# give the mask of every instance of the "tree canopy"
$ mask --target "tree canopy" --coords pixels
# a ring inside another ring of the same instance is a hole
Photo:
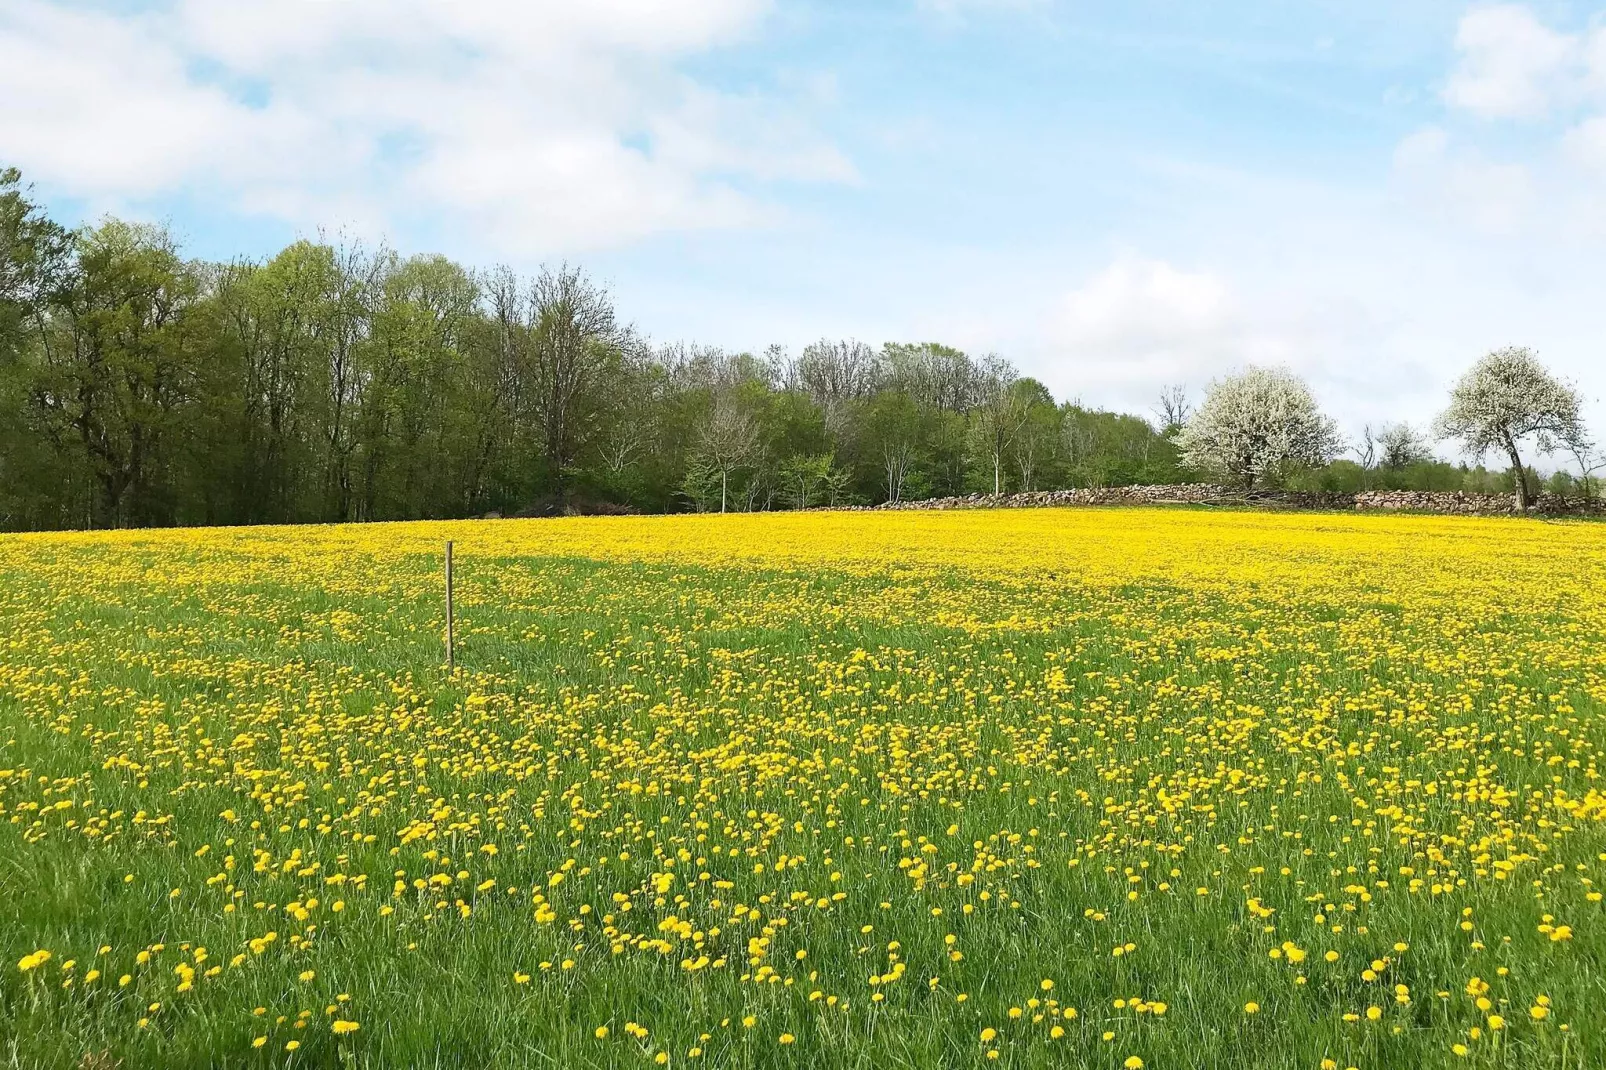
[[[109,219],[73,232],[47,218],[15,170],[0,171],[0,529],[317,522],[626,509],[644,511],[799,508],[965,494],[1227,478],[1246,486],[1411,486],[1429,489],[1524,489],[1516,442],[1567,446],[1579,460],[1585,491],[1602,463],[1578,424],[1576,395],[1518,350],[1492,353],[1461,383],[1439,427],[1477,453],[1497,446],[1511,456],[1511,473],[1452,466],[1432,458],[1418,434],[1402,424],[1380,430],[1359,465],[1335,460],[1337,434],[1303,383],[1285,371],[1254,369],[1216,384],[1198,407],[1180,385],[1164,388],[1151,418],[1066,402],[995,354],[974,355],[936,341],[882,343],[823,338],[794,354],[777,345],[756,353],[650,340],[620,313],[610,292],[578,267],[474,270],[441,257],[303,239],[264,259],[212,263],[189,258],[166,229]]]
[[[620,508],[648,511],[792,508],[1129,478],[1180,479],[1171,443],[1144,421],[1065,406],[1000,358],[929,342],[871,345],[851,339],[821,339],[793,355],[774,345],[759,355],[677,343],[654,346],[620,315],[611,294],[577,266],[563,265],[522,276],[505,268],[475,271],[438,256],[402,256],[388,249],[299,240],[267,259],[210,263],[189,259],[164,229],[110,219],[73,233],[48,221],[12,171],[0,178],[0,528],[373,520]],[[1071,422],[1126,420],[1126,439],[1089,444],[1067,433]]]
[[[1453,387],[1449,405],[1435,423],[1439,436],[1457,439],[1468,453],[1478,457],[1494,449],[1505,453],[1512,464],[1519,507],[1527,507],[1531,494],[1519,448],[1522,441],[1532,438],[1540,451],[1549,452],[1561,446],[1584,450],[1585,434],[1581,416],[1582,400],[1575,389],[1552,375],[1529,349],[1512,346],[1487,353]]]
[[[1176,435],[1183,462],[1251,489],[1298,466],[1318,467],[1326,464],[1339,451],[1340,441],[1335,423],[1323,414],[1306,383],[1285,369],[1251,367],[1242,373],[1213,383],[1203,403]]]

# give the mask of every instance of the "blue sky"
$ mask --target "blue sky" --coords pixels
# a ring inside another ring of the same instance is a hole
[[[1468,5],[1445,2],[1060,3],[1053,0],[888,0],[872,4],[737,0],[595,0],[587,5],[429,0],[173,0],[163,3],[6,0],[0,25],[0,159],[20,165],[58,215],[76,223],[109,212],[170,222],[196,256],[266,255],[294,237],[330,231],[481,265],[580,261],[614,288],[623,312],[650,336],[753,349],[829,336],[941,341],[1008,357],[1066,397],[1143,410],[1164,383],[1185,382],[1198,394],[1212,378],[1248,363],[1285,364],[1307,376],[1347,429],[1400,417],[1426,424],[1456,374],[1488,347],[1527,343],[1596,399],[1606,390],[1606,9],[1586,4]]]

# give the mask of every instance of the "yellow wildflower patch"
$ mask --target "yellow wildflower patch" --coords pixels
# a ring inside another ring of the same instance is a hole
[[[1600,885],[1606,850],[1606,525],[1525,520],[1087,509],[1004,512],[798,513],[0,536],[0,886],[12,908],[0,1002],[18,1009],[16,1045],[39,1065],[77,1065],[83,1035],[126,1067],[348,1055],[379,1066],[431,1062],[446,1044],[463,1065],[744,1065],[759,1061],[1035,1065],[1450,1065],[1469,1055],[1511,1061],[1562,1051],[1584,1066],[1606,1063],[1594,1020],[1606,934]],[[456,669],[443,666],[440,550],[456,543]]]

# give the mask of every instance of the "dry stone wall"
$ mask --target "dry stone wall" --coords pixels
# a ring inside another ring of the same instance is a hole
[[[1461,492],[1371,491],[1354,494],[1354,508],[1361,510],[1402,510],[1465,515],[1513,515],[1519,513],[1513,495],[1480,494]],[[1565,515],[1606,516],[1606,500],[1599,498],[1588,499],[1547,494],[1538,495],[1528,511],[1540,515]]]
[[[1171,485],[1082,488],[995,495],[981,494],[889,503],[866,508],[881,510],[938,510],[1027,508],[1067,506],[1236,505],[1274,509],[1377,510],[1410,511],[1463,515],[1511,515],[1517,513],[1514,496],[1455,492],[1371,491],[1356,493],[1320,492],[1243,492],[1212,484],[1179,484]],[[1532,514],[1606,516],[1606,502],[1598,498],[1589,500],[1541,494],[1528,512]]]
[[[937,509],[972,509],[1021,508],[1075,505],[1119,505],[1196,504],[1224,499],[1229,493],[1224,487],[1206,484],[1181,484],[1166,486],[1133,486],[1102,488],[1080,488],[995,495],[982,494],[885,503],[872,508],[882,510]]]

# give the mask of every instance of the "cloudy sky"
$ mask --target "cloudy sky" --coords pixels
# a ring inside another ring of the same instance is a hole
[[[0,6],[0,161],[18,164],[59,218],[78,223],[108,212],[169,222],[196,256],[265,255],[296,236],[338,231],[480,265],[579,261],[613,286],[625,315],[651,336],[754,349],[830,336],[940,341],[1007,356],[1066,398],[1146,410],[1163,383],[1184,382],[1197,394],[1212,377],[1247,363],[1282,363],[1306,375],[1343,424],[1432,416],[1454,376],[1487,348],[1524,343],[1585,389],[1597,429],[1606,427],[1606,269],[1606,9],[1592,4],[1464,5],[1442,0],[1351,0],[1075,3],[1056,0],[468,0],[5,0]]]

